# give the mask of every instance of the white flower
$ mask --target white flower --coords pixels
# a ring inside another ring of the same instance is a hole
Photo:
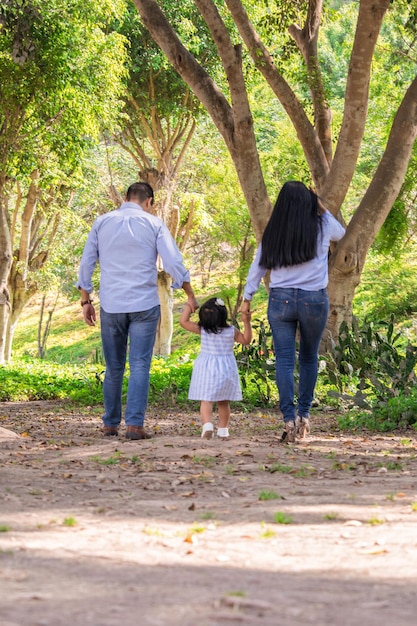
[[[221,298],[218,298],[215,300],[215,304],[219,306],[225,306],[224,302]]]

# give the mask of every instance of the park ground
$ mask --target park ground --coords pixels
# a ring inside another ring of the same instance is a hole
[[[104,438],[100,432],[100,408],[73,408],[61,403],[34,402],[0,404],[0,617],[1,626],[293,626],[314,624],[320,626],[409,626],[417,624],[417,433],[412,430],[387,434],[339,432],[335,412],[315,412],[311,436],[305,444],[280,445],[281,423],[279,414],[261,411],[233,415],[230,440],[201,440],[197,415],[179,411],[150,409],[146,425],[153,439],[137,442],[125,441],[123,427],[118,438]]]

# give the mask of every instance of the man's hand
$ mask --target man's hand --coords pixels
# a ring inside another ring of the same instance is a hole
[[[91,326],[95,326],[96,318],[96,313],[93,304],[89,303],[82,306],[83,312],[84,320],[86,324]]]

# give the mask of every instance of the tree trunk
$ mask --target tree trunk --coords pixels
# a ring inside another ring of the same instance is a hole
[[[402,185],[417,134],[417,76],[407,91],[394,119],[385,151],[373,178],[359,206],[348,225],[346,235],[338,245],[330,258],[329,269],[329,296],[331,304],[328,329],[332,336],[336,338],[340,324],[343,320],[349,323],[352,317],[352,303],[355,290],[359,283],[367,254],[399,193]]]
[[[246,200],[257,240],[260,240],[271,211],[271,206],[262,173],[253,125],[253,121],[248,100],[242,68],[240,45],[234,46],[215,5],[209,0],[196,0],[196,3],[212,34],[226,73],[230,90],[232,106],[205,70],[183,45],[158,5],[154,0],[133,0],[146,27],[178,73],[189,86],[206,109],[225,141],[233,160],[243,193]]]
[[[161,309],[161,316],[159,321],[155,343],[153,353],[160,356],[168,356],[171,352],[171,344],[173,328],[173,316],[172,311],[173,299],[171,285],[171,277],[165,271],[161,270],[158,273],[158,291]]]
[[[29,285],[24,281],[19,273],[13,273],[13,266],[9,279],[11,298],[11,310],[8,317],[5,340],[5,361],[7,362],[11,359],[14,334],[17,324],[25,307],[29,301],[37,291],[37,285],[33,283]]]
[[[7,322],[10,311],[10,294],[7,286],[10,271],[12,264],[12,250],[9,225],[6,199],[4,194],[5,182],[5,176],[0,173],[0,364],[3,364],[5,360],[5,348],[6,342]]]
[[[43,327],[43,321],[46,310],[46,295],[44,294],[42,298],[41,308],[40,313],[38,327],[38,350],[37,354],[38,358],[42,359],[45,357],[47,340],[50,332],[52,317],[58,301],[59,295],[59,291],[56,295],[56,297],[51,309],[47,313],[47,319]]]
[[[6,343],[8,320],[10,312],[10,299],[8,290],[6,284],[2,280],[0,287],[0,365],[4,364],[5,360],[6,350]]]
[[[390,4],[390,0],[362,0],[359,4],[359,12],[347,78],[344,105],[343,120],[331,168],[321,188],[321,194],[327,207],[336,215],[339,211],[351,183],[357,164],[367,117],[372,62],[376,44],[385,14]]]

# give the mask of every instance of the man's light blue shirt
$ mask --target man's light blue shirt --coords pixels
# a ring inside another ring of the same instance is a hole
[[[100,265],[100,305],[107,313],[127,313],[147,310],[159,304],[157,281],[157,256],[161,257],[164,269],[171,277],[173,281],[172,288],[180,288],[184,282],[190,282],[190,276],[184,265],[182,256],[167,227],[161,219],[143,210],[141,206],[133,202],[124,202],[119,209],[102,215],[95,220],[87,239],[82,255],[77,286],[91,293],[93,289],[91,280],[97,261]]]
[[[275,268],[271,270],[269,288],[296,288],[308,291],[318,291],[327,287],[328,283],[328,256],[330,241],[338,241],[345,235],[345,229],[333,216],[330,212],[325,211],[322,218],[322,233],[318,235],[317,252],[316,257],[310,261],[292,266]],[[251,301],[266,271],[259,263],[262,249],[261,244],[257,250],[249,271],[244,291],[244,298]]]

